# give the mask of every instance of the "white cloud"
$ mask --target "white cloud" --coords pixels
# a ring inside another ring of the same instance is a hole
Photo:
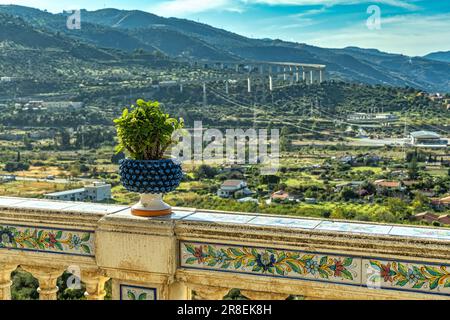
[[[150,7],[150,12],[163,16],[186,16],[190,14],[197,13],[214,10],[218,10],[238,12],[243,12],[239,5],[239,1],[227,0],[168,0],[170,1],[165,1]]]
[[[415,0],[166,0],[150,7],[148,11],[164,16],[187,16],[190,14],[210,11],[215,10],[239,12],[243,12],[248,7],[255,4],[260,4],[272,6],[284,6],[288,5],[295,6],[307,6],[316,5],[325,8],[340,5],[352,5],[364,3],[371,3],[384,4],[409,10],[415,10],[419,9],[416,5],[412,3]],[[322,9],[312,10],[311,14],[324,12]]]
[[[426,16],[418,14],[400,15],[384,18],[381,19],[381,30],[369,30],[364,23],[359,23],[349,27],[333,30],[333,32],[313,32],[303,35],[302,41],[322,47],[334,47],[339,48],[349,46],[357,46],[365,48],[376,48],[383,51],[402,53],[412,56],[421,56],[434,51],[450,50],[450,44],[445,40],[450,39],[450,28],[448,28],[450,17],[450,13],[431,16]]]
[[[276,6],[277,5],[285,5],[302,6],[321,5],[327,7],[338,5],[351,5],[365,3],[371,3],[386,4],[391,6],[398,7],[410,10],[415,10],[419,8],[411,2],[415,1],[407,0],[241,0],[244,2],[250,4],[256,3]]]

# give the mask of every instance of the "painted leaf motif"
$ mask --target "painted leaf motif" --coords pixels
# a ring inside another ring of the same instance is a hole
[[[139,296],[138,300],[142,300],[140,301],[145,300],[147,299],[147,293],[141,293]]]
[[[406,267],[401,263],[396,264],[398,265],[398,269],[401,274],[406,277],[408,273]]]
[[[437,288],[439,283],[439,278],[436,278],[435,280],[430,283],[430,290],[433,290]]]
[[[408,283],[408,280],[406,279],[402,280],[401,280],[396,283],[396,285],[403,287],[404,286]]]
[[[89,233],[85,233],[81,238],[82,241],[85,242],[89,241],[91,234]]]
[[[198,259],[194,257],[189,257],[191,258],[186,259],[185,263],[188,264],[193,264],[198,261]]]
[[[185,244],[185,246],[186,250],[192,254],[195,254],[195,250],[193,246],[188,244]]]
[[[58,241],[59,238],[60,240],[61,238],[63,234],[63,233],[61,230],[56,233],[55,237]]]
[[[281,252],[279,255],[278,259],[277,260],[278,263],[282,261],[286,258],[286,256],[284,252]]]
[[[278,274],[283,276],[284,275],[284,271],[278,266],[275,266],[275,269],[277,273]]]
[[[135,295],[132,291],[128,291],[127,294],[128,298],[131,300],[136,300],[136,296]]]
[[[434,268],[427,266],[425,266],[426,271],[431,275],[434,276],[438,276],[438,277],[442,276],[442,273],[441,273]]]
[[[231,252],[234,254],[232,255],[239,256],[243,255],[243,253],[237,249],[235,248],[231,248]]]
[[[322,269],[319,269],[319,273],[322,278],[324,278],[328,279],[329,277],[328,273]]]
[[[343,264],[345,267],[351,266],[351,265],[353,262],[353,258],[348,258],[350,257],[346,258],[345,257]]]
[[[328,258],[329,257],[325,256],[321,258],[320,261],[319,265],[322,266],[326,265],[327,263]]]
[[[86,245],[84,244],[82,244],[81,247],[84,252],[90,254],[91,252],[90,248]]]
[[[353,280],[353,277],[351,273],[347,270],[342,270],[343,279],[344,278],[349,280]]]
[[[298,265],[297,264],[290,261],[285,262],[291,267],[293,271],[300,274],[301,272],[301,271]]]
[[[370,260],[370,264],[375,270],[380,271],[381,271],[381,263],[378,261]]]

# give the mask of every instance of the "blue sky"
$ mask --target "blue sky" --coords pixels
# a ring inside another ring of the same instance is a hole
[[[140,0],[114,1],[81,0],[77,1],[63,0],[0,0],[0,4],[20,4],[58,12],[64,9],[76,9],[85,8],[91,10],[109,7],[124,9],[139,9],[167,17],[173,16],[195,20],[254,38],[276,38],[325,47],[340,48],[348,46],[356,46],[368,48],[375,48],[385,51],[414,56],[436,51],[450,51],[450,0],[276,0]],[[369,29],[366,23],[371,14],[366,12],[370,5],[377,5],[380,10],[380,29]]]

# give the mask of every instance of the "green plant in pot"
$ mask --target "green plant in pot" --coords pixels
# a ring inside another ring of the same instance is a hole
[[[176,130],[182,129],[184,124],[182,119],[178,120],[171,117],[162,111],[158,102],[154,101],[145,101],[141,99],[129,108],[124,109],[122,116],[114,120],[117,131],[118,140],[117,153],[124,152],[127,157],[119,162],[119,171],[122,185],[130,192],[136,192],[141,194],[140,202],[132,207],[132,214],[140,216],[158,216],[170,214],[172,211],[171,207],[162,200],[162,195],[176,189],[179,185],[183,175],[181,164],[174,159],[165,155],[173,145],[178,142],[173,139],[173,135]]]

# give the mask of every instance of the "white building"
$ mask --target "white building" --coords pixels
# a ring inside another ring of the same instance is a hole
[[[224,198],[228,198],[233,197],[235,193],[240,192],[244,195],[249,195],[253,193],[247,188],[247,184],[245,181],[241,180],[226,180],[221,186],[217,193],[218,196]]]
[[[411,144],[413,146],[422,147],[439,148],[443,148],[447,147],[448,143],[448,140],[442,139],[440,135],[434,132],[430,131],[415,131],[410,134]]]
[[[111,185],[107,184],[103,182],[95,182],[91,185],[89,185],[83,188],[51,193],[45,195],[46,199],[69,201],[83,201],[100,202],[106,200],[111,199]]]

